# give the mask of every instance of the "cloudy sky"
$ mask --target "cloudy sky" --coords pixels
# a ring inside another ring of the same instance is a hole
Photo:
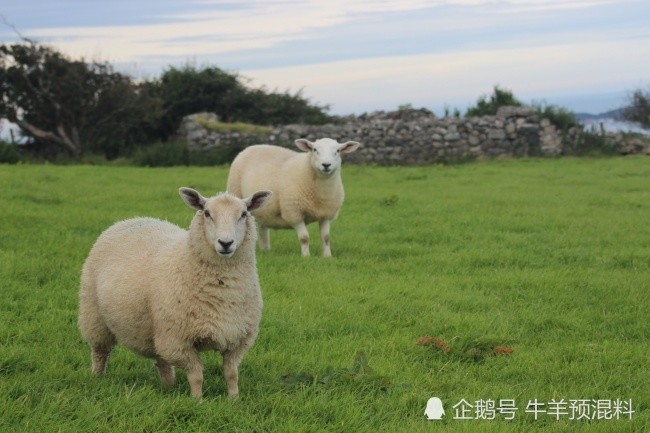
[[[251,85],[292,92],[302,89],[303,95],[318,103],[330,105],[332,114],[360,113],[377,109],[394,109],[405,103],[442,113],[444,107],[464,109],[497,85],[511,90],[523,101],[561,105],[577,112],[598,113],[624,105],[631,90],[650,87],[650,0],[321,0],[303,1],[281,0],[66,0],[7,0],[0,8],[5,20],[25,36],[49,44],[71,56],[110,62],[119,70],[141,79],[157,77],[165,67],[187,64],[217,66],[248,78]],[[0,43],[17,40],[11,27],[0,22]]]

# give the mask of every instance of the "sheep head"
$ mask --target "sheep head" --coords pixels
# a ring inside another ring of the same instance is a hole
[[[179,189],[180,195],[188,206],[199,211],[198,217],[203,219],[202,225],[204,232],[204,237],[219,256],[226,257],[232,257],[244,240],[249,226],[247,220],[251,217],[250,212],[263,206],[273,193],[269,191],[257,191],[249,197],[242,199],[228,193],[223,193],[207,199],[194,189],[184,187]]]
[[[341,165],[341,153],[350,153],[356,150],[361,144],[354,141],[350,141],[343,143],[339,143],[335,140],[328,138],[323,138],[312,142],[302,138],[295,141],[296,146],[301,150],[310,154],[310,163],[313,169],[318,173],[323,176],[329,177],[339,169]]]

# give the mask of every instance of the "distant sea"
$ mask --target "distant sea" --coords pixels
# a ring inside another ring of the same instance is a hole
[[[584,125],[586,130],[594,130],[598,132],[601,130],[601,125],[608,132],[624,132],[637,133],[650,136],[650,129],[644,129],[637,123],[618,120],[610,118],[600,118],[598,119],[589,119],[581,120],[581,123]]]
[[[626,132],[637,133],[645,135],[650,135],[650,129],[645,129],[638,123],[621,120],[621,109],[618,109],[599,114],[576,113],[576,118],[584,125],[586,130],[593,130],[597,132],[601,132],[601,127],[608,132]]]

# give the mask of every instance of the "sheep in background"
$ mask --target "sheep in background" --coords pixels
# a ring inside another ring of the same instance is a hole
[[[178,191],[188,206],[197,210],[188,231],[168,222],[150,218],[135,218],[116,223],[99,236],[83,266],[80,288],[79,329],[91,348],[93,374],[100,375],[105,371],[108,356],[118,341],[144,357],[154,358],[162,384],[172,386],[175,382],[175,367],[185,369],[193,397],[202,396],[203,368],[199,352],[205,350],[219,350],[224,357],[223,369],[230,397],[238,396],[238,366],[244,354],[253,343],[258,333],[262,304],[255,254],[256,231],[254,219],[249,212],[262,207],[271,195],[269,191],[259,191],[244,200],[225,193],[206,199],[193,189],[182,188]]]
[[[306,225],[315,221],[319,222],[322,247],[324,257],[331,257],[330,238],[330,222],[336,218],[344,200],[344,192],[341,176],[341,153],[351,153],[359,147],[360,143],[353,141],[341,143],[329,138],[323,138],[313,142],[303,139],[295,140],[296,146],[305,153],[301,153],[273,145],[256,145],[248,147],[236,157],[231,166],[227,183],[228,192],[240,197],[245,196],[258,189],[272,190],[273,195],[268,205],[254,212],[260,227],[260,249],[270,250],[269,228],[292,228],[296,230],[300,242],[302,255],[309,256],[309,235]]]

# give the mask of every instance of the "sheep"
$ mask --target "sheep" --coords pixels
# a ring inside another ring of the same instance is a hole
[[[259,241],[261,250],[270,250],[270,238],[269,229],[293,228],[297,232],[303,256],[309,256],[309,235],[306,225],[315,221],[319,221],[323,256],[331,258],[330,237],[330,223],[337,217],[344,200],[344,190],[341,178],[341,154],[354,152],[361,144],[355,141],[341,143],[329,138],[324,138],[311,142],[303,138],[295,141],[296,146],[305,153],[298,152],[277,146],[263,144],[251,146],[239,153],[232,163],[227,182],[227,190],[232,194],[241,197],[257,189],[271,190],[273,194],[268,205],[254,212],[260,231]]]
[[[140,355],[154,359],[163,386],[170,387],[175,383],[175,367],[185,369],[193,398],[202,396],[203,368],[199,351],[217,350],[223,355],[223,369],[229,397],[238,397],[238,366],[244,354],[252,345],[258,333],[262,304],[255,254],[256,231],[254,219],[250,212],[262,207],[271,195],[270,191],[258,191],[243,200],[225,192],[208,199],[192,188],[180,188],[179,193],[186,204],[197,211],[192,220],[188,231],[168,222],[152,218],[133,218],[113,224],[99,236],[83,265],[80,284],[78,325],[82,335],[91,348],[92,372],[101,376],[105,371],[109,354],[118,342]]]

